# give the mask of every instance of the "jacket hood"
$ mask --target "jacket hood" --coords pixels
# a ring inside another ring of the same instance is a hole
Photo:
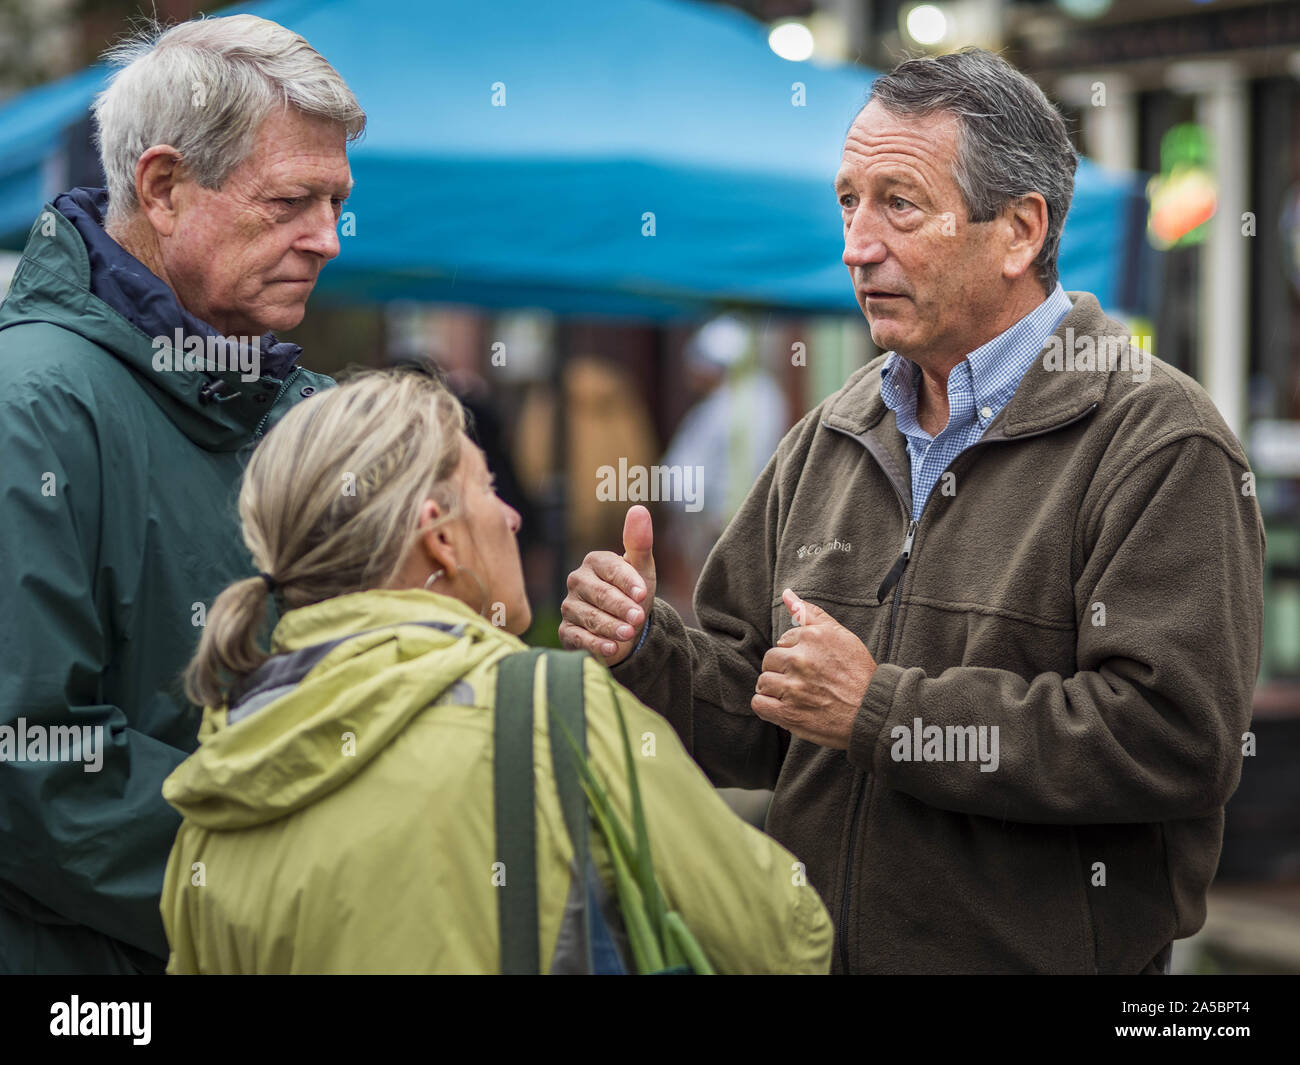
[[[288,612],[276,627],[271,644],[272,657],[232,692],[231,707],[205,708],[198,749],[165,780],[162,795],[189,821],[206,829],[238,829],[273,821],[322,798],[358,774],[396,738],[414,717],[439,700],[474,703],[474,690],[461,679],[495,657],[526,648],[521,641],[489,623],[456,599],[423,590],[381,590],[350,594]]]
[[[222,335],[212,326],[186,311],[168,285],[108,236],[103,227],[107,203],[106,189],[76,188],[48,203],[34,224],[8,295],[0,309],[0,328],[39,321],[60,326],[100,346],[129,367],[174,424],[191,439],[209,450],[232,450],[244,445],[261,427],[286,378],[294,374],[301,347],[267,334],[259,339],[259,378],[246,381],[239,365],[252,366],[247,350],[227,353],[214,343]],[[226,369],[175,369],[188,352],[225,356]]]

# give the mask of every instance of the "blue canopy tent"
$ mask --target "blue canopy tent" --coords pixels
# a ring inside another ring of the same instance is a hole
[[[418,300],[663,319],[700,313],[718,303],[833,313],[858,312],[843,265],[840,223],[831,186],[846,129],[866,96],[873,74],[860,69],[787,62],[770,52],[762,25],[734,10],[680,0],[570,0],[560,7],[519,0],[469,4],[390,0],[377,9],[361,0],[271,0],[223,10],[252,12],[297,30],[341,72],[370,116],[368,133],[350,153],[356,188],[347,206],[356,234],[342,237],[342,255],[323,272],[317,291],[347,301]],[[98,67],[24,94],[0,109],[0,232],[13,247],[68,174],[67,156],[85,144],[87,109],[108,73]],[[1106,306],[1116,305],[1132,183],[1083,162],[1059,262],[1065,287],[1094,291]]]

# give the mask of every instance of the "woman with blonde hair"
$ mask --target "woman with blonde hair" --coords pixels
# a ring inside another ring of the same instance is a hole
[[[432,375],[409,369],[366,373],[299,404],[265,439],[250,459],[238,501],[243,535],[259,574],[231,585],[215,601],[185,682],[191,699],[204,706],[199,749],[166,780],[163,795],[184,817],[168,864],[162,901],[172,972],[500,972],[505,939],[531,941],[532,972],[588,971],[602,921],[618,932],[611,857],[598,831],[590,839],[590,874],[575,855],[586,848],[586,809],[579,832],[553,768],[554,690],[540,672],[511,707],[498,706],[498,671],[527,648],[518,637],[531,623],[517,545],[518,515],[497,497],[482,454],[465,433],[461,405]],[[730,813],[664,720],[613,682],[605,667],[586,656],[571,659],[584,712],[586,757],[625,826],[634,822],[620,711],[638,752],[635,771],[662,894],[718,972],[827,972],[833,932],[825,909],[792,854]],[[522,742],[536,781],[533,803],[506,808],[500,770],[503,746]],[[501,858],[504,834],[535,863],[535,881]],[[265,651],[258,641],[272,593],[282,613]],[[593,925],[574,922],[589,896],[604,916]],[[507,708],[523,723],[521,731],[495,728]]]

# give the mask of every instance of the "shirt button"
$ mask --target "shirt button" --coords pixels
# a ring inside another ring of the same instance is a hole
[[[990,407],[986,406],[981,409],[980,413],[982,418],[987,419],[991,418],[993,413]]]
[[[316,390],[313,386],[308,385],[301,388],[300,395],[305,398],[313,395]]]

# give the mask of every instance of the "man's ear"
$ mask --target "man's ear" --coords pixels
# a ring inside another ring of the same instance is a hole
[[[429,528],[444,515],[444,511],[435,500],[425,500],[420,509],[418,526],[425,529],[420,538],[419,543],[430,564],[430,570],[442,568],[448,579],[453,579],[460,569],[458,557],[450,535],[449,525],[443,524],[435,528]]]
[[[178,206],[175,201],[176,187],[183,178],[180,153],[169,145],[155,145],[146,150],[136,163],[135,188],[139,209],[159,236],[170,237],[175,230]]]
[[[1017,280],[1028,271],[1041,250],[1046,238],[1048,226],[1048,211],[1044,196],[1034,191],[1008,205],[1004,216],[1008,229],[1008,238],[1004,257],[1003,276],[1009,280]]]

